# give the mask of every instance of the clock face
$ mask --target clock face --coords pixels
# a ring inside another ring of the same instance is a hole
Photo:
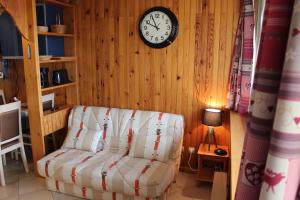
[[[167,40],[170,35],[171,35],[171,31],[172,23],[168,15],[160,11],[153,11],[145,16],[145,17],[142,21],[140,29],[141,29],[143,35],[146,40],[152,43],[161,43]]]
[[[154,7],[145,12],[145,13],[142,17],[139,24],[140,35],[143,41],[148,45],[154,48],[162,48],[167,46],[172,43],[175,39],[177,35],[178,29],[178,22],[176,17],[169,9],[161,7]]]

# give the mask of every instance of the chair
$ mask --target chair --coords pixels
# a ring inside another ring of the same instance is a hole
[[[1,88],[0,90],[0,105],[6,104],[6,102],[4,92]]]
[[[0,105],[2,105],[6,104],[6,100],[5,97],[4,92],[1,88],[0,90]],[[3,163],[5,167],[6,165],[6,155],[2,155]],[[16,152],[16,155],[15,152],[11,152],[11,157],[13,160],[14,157],[14,153],[17,159],[18,156]]]
[[[2,105],[6,104],[6,102],[4,92],[1,88],[0,91],[0,105]],[[6,156],[4,155],[2,155],[2,157],[4,165],[6,165]]]
[[[20,149],[23,162],[25,170],[28,174],[29,171],[26,157],[24,148],[22,132],[21,121],[21,105],[20,101],[16,102],[3,105],[0,105],[0,156],[5,155],[6,153],[14,151]],[[5,182],[3,166],[2,159],[0,159],[0,175],[1,185],[5,187]]]

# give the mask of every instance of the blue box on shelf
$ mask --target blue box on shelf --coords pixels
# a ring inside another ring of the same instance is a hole
[[[63,8],[51,4],[43,3],[39,3],[36,5],[37,17],[37,22],[38,26],[48,26],[49,30],[51,25],[57,24],[57,16],[60,16],[60,21],[62,24],[64,23],[63,18]],[[54,56],[61,57],[65,55],[64,50],[64,38],[62,37],[39,35],[38,39],[39,45],[39,54],[42,55],[49,55]]]

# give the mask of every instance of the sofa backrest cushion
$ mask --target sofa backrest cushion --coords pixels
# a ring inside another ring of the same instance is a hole
[[[73,108],[69,117],[69,130],[73,127],[80,127],[82,115],[83,117],[83,124],[86,129],[99,132],[100,138],[98,142],[98,151],[104,149],[115,153],[128,154],[133,157],[138,157],[151,159],[153,158],[161,161],[165,161],[169,158],[174,160],[180,157],[184,123],[182,115],[146,111],[100,107],[87,106],[84,114],[83,111],[83,106],[77,106]]]
[[[178,141],[177,137],[182,138],[183,130],[183,119],[181,116],[167,113],[157,112],[141,111],[137,111],[136,116],[133,127],[134,134],[129,154],[129,156],[150,159],[154,159],[163,162],[167,162],[171,158],[175,159],[178,155],[177,149],[179,148]]]
[[[63,145],[64,148],[70,148],[95,152],[104,148],[100,147],[99,149],[99,144],[101,144],[101,136],[103,131],[92,113],[92,109],[89,107],[78,106],[72,110],[72,114],[69,117],[69,122],[68,133]],[[71,126],[69,125],[72,124]]]

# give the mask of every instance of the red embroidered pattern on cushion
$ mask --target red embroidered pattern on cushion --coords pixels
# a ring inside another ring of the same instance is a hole
[[[75,163],[75,167],[74,165],[71,172],[72,181],[75,185],[76,181],[76,175],[77,177],[76,172],[76,167],[85,162],[93,157],[94,156],[87,156],[87,157],[83,159],[83,160],[76,164]]]
[[[108,124],[107,124],[109,116],[111,109],[110,107],[108,110],[107,108],[107,111],[105,115],[105,118],[104,127],[102,139],[105,140],[107,135],[107,132]]]

